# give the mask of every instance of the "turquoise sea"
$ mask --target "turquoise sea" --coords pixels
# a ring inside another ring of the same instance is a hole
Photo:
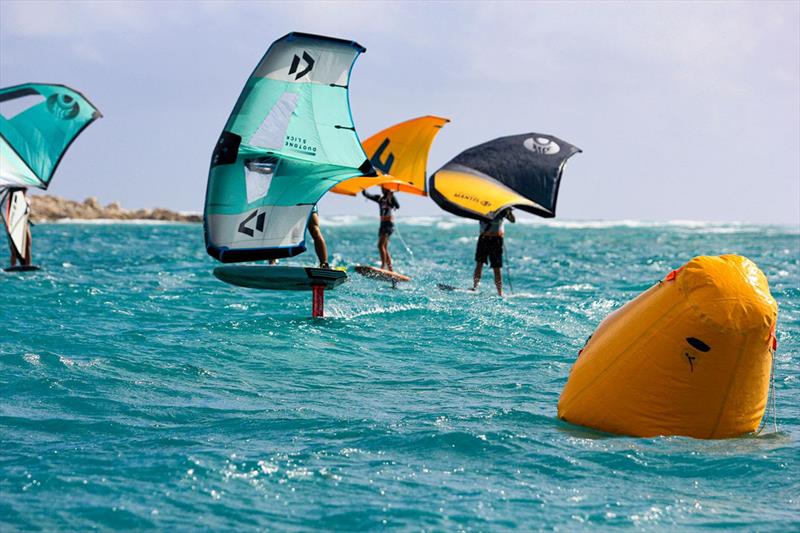
[[[457,531],[575,529],[587,524],[652,529],[723,527],[765,531],[798,530],[800,516],[800,228],[743,224],[526,221],[507,228],[513,295],[499,300],[487,278],[480,294],[440,292],[435,284],[469,285],[477,224],[449,218],[401,218],[398,229],[414,254],[410,257],[396,236],[391,240],[397,268],[415,280],[397,289],[357,276],[327,296],[326,319],[310,319],[310,294],[251,291],[227,286],[210,275],[215,262],[205,254],[200,224],[40,224],[34,228],[34,259],[44,269],[28,275],[0,274],[0,530],[170,529],[175,530],[378,530],[386,528]],[[769,412],[762,434],[713,442],[673,437],[644,439],[610,436],[558,421],[556,403],[578,350],[604,316],[695,255],[732,252],[749,256],[765,271],[780,308],[775,369],[776,413]],[[327,217],[322,224],[337,263],[347,265],[375,260],[377,223],[373,218]],[[287,263],[312,263],[309,253]]]

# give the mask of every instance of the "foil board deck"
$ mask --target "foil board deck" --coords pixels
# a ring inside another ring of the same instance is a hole
[[[353,268],[356,272],[366,277],[389,282],[405,282],[412,281],[410,277],[399,273],[382,269],[376,267],[361,265],[357,265]]]

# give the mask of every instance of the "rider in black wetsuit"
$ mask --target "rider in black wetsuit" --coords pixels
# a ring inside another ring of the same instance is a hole
[[[379,204],[380,221],[378,247],[381,258],[381,269],[393,271],[392,260],[388,250],[388,242],[391,235],[394,231],[393,211],[400,207],[392,191],[382,187],[382,195],[374,195],[362,190],[362,194],[367,198]]]

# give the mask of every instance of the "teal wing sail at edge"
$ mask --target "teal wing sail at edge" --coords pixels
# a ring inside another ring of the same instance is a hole
[[[65,152],[82,131],[103,114],[82,94],[64,85],[29,83],[0,89],[0,187],[24,187],[47,188]],[[16,103],[28,103],[32,104],[11,116],[5,109]],[[24,101],[24,97],[34,97]]]

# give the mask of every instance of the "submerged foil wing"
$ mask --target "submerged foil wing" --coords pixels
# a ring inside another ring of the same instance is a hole
[[[555,217],[559,186],[566,161],[581,149],[551,135],[536,133],[529,133],[496,139],[466,150],[450,161],[429,178],[429,192],[432,199],[445,210],[459,216],[477,219],[491,219],[506,207],[515,207],[546,218]]]
[[[350,71],[356,59],[365,49],[355,42],[299,33],[291,33],[273,43],[248,80],[220,137],[212,156],[207,188],[204,217],[206,246],[209,254],[223,262],[238,262],[294,256],[305,251],[305,229],[313,207],[324,193],[339,182],[355,176],[375,175],[354,128],[348,97]]]
[[[369,155],[371,162],[380,175],[374,178],[362,177],[351,178],[333,187],[332,192],[349,195],[355,195],[372,186],[381,186],[391,190],[409,193],[423,196],[427,194],[427,163],[429,151],[435,137],[450,119],[434,116],[423,116],[397,124],[379,132],[363,142],[364,151]]]
[[[0,187],[26,187],[47,188],[62,157],[75,138],[90,124],[103,115],[80,93],[63,85],[31,83],[0,89]]]

